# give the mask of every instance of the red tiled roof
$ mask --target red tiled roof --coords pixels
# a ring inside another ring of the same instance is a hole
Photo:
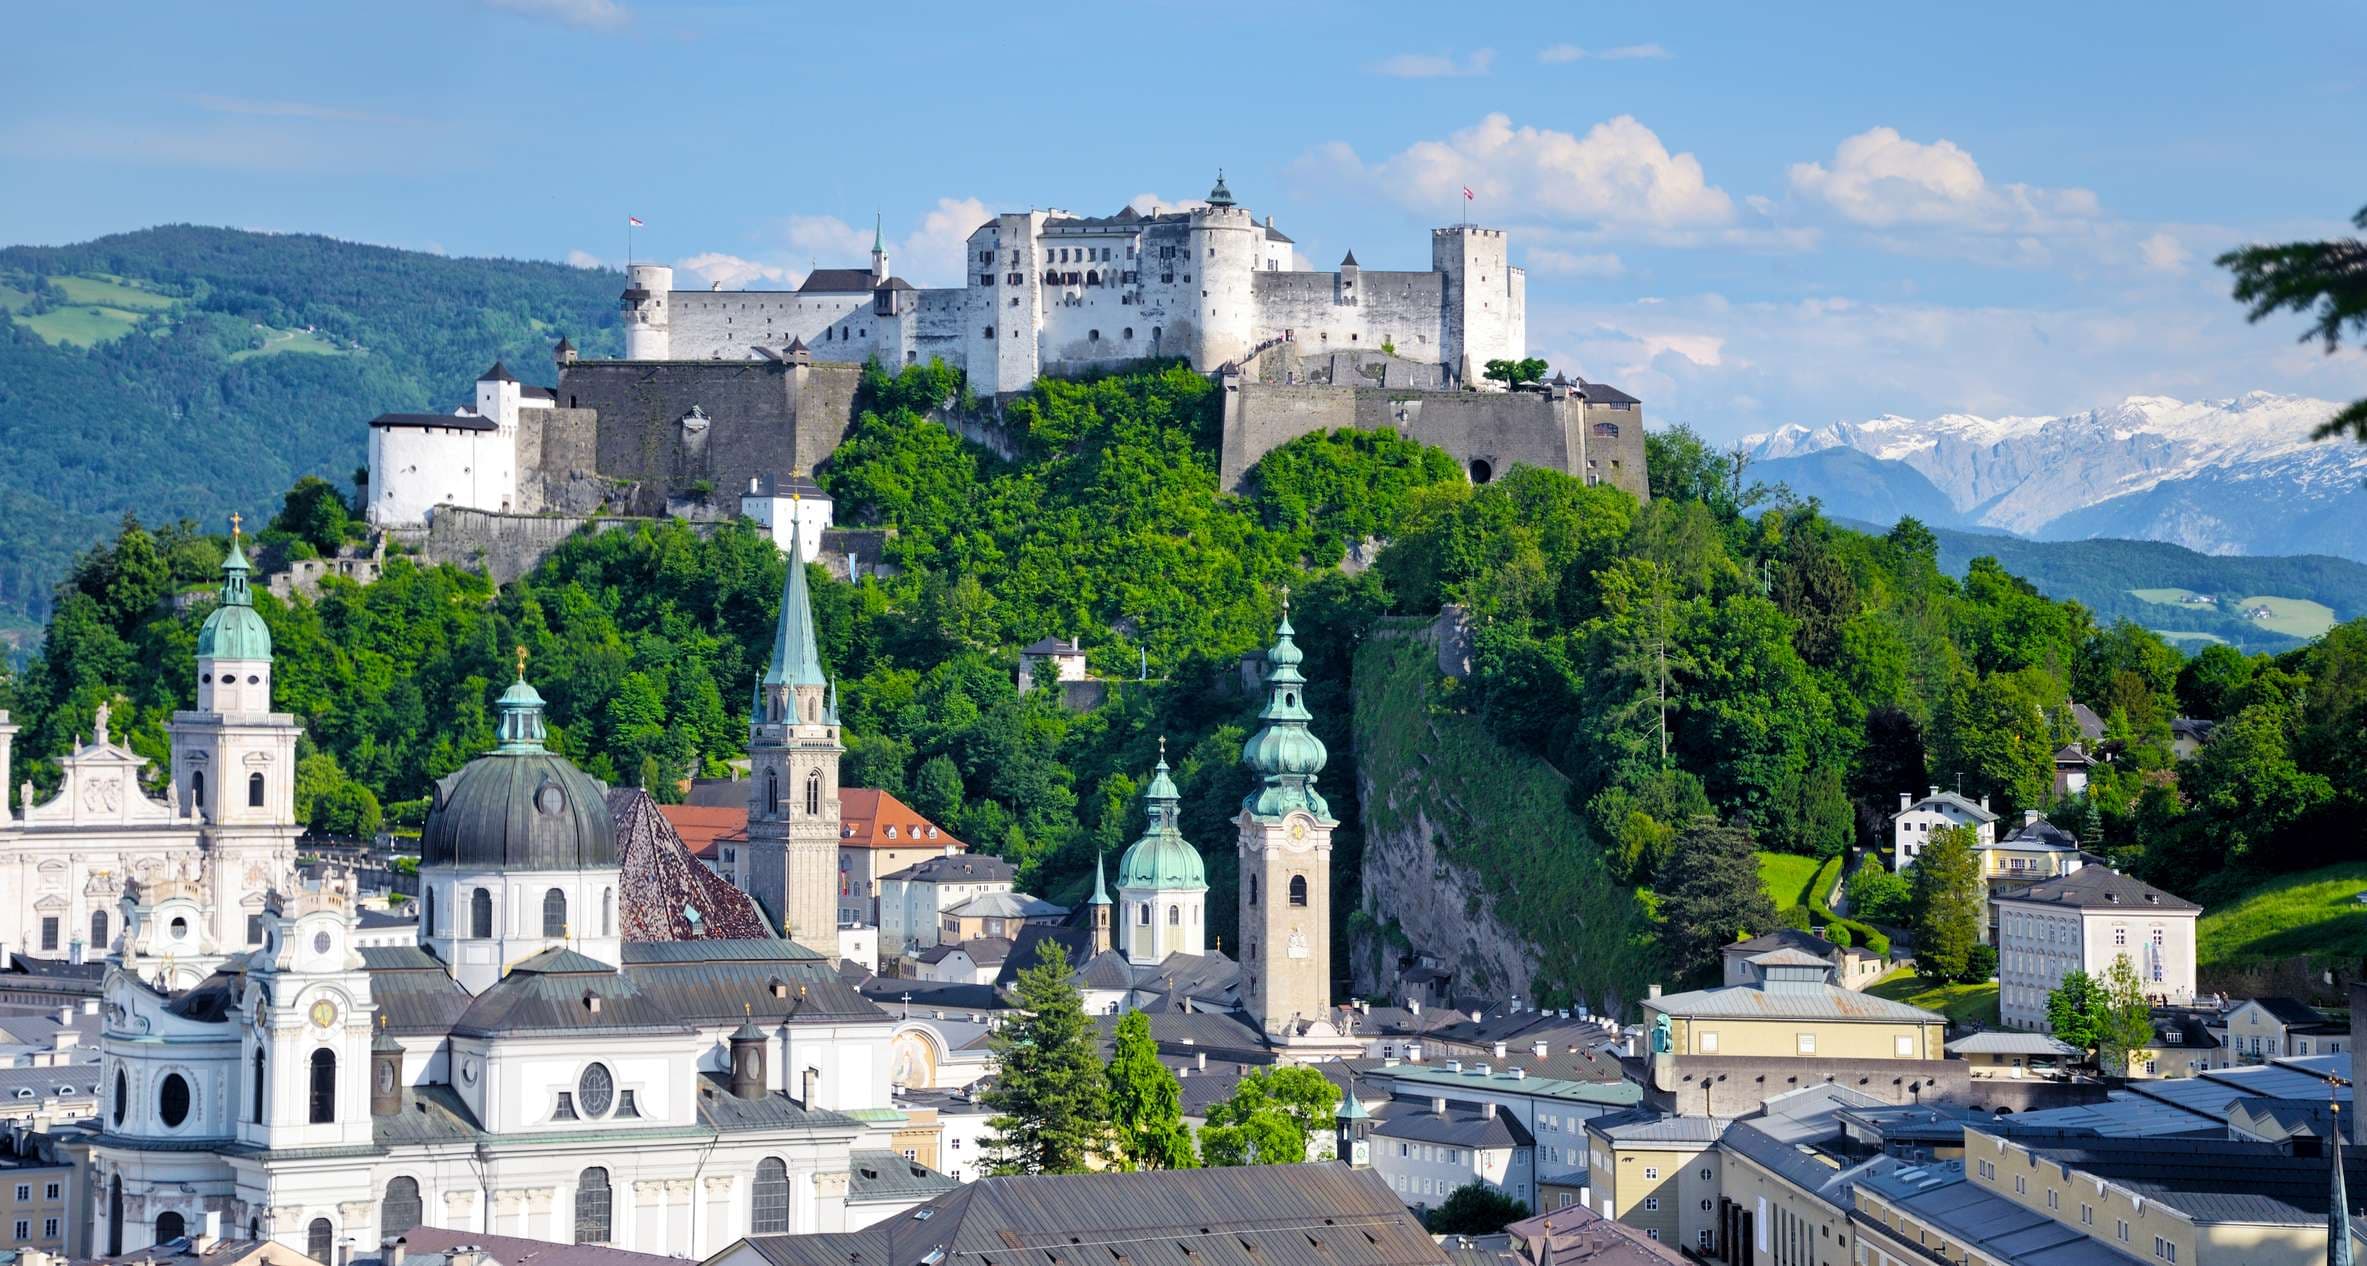
[[[661,804],[657,808],[693,855],[702,859],[713,859],[718,841],[728,836],[736,840],[745,839],[747,812],[745,806],[717,807],[682,804]]]
[[[948,847],[961,852],[967,846],[890,794],[877,789],[843,788],[840,793],[842,813],[841,847],[871,848]]]

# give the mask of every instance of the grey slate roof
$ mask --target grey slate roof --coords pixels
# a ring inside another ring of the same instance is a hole
[[[775,1266],[896,1266],[927,1261],[959,1266],[1088,1266],[1124,1259],[1127,1266],[1451,1266],[1447,1258],[1377,1173],[1330,1163],[1232,1168],[992,1177],[958,1187],[916,1211],[849,1234],[750,1237],[747,1247]]]
[[[397,927],[416,926],[418,920],[415,914],[406,914],[366,907],[358,911],[359,927],[368,930],[380,930]]]
[[[702,1123],[721,1133],[798,1129],[831,1134],[857,1134],[863,1127],[854,1118],[832,1111],[805,1108],[783,1091],[773,1090],[752,1098],[740,1098],[730,1092],[726,1074],[709,1071],[700,1073],[697,1105]]]
[[[1739,955],[1746,958],[1780,949],[1792,949],[1801,951],[1827,962],[1835,947],[1832,942],[1805,931],[1789,928],[1783,928],[1723,946],[1721,952],[1726,955]]]
[[[476,1248],[504,1266],[677,1266],[681,1259],[590,1244],[567,1244],[479,1232],[420,1226],[401,1235],[407,1266],[447,1266],[451,1251],[464,1247]],[[374,1256],[357,1262],[380,1259]]]
[[[1808,951],[1786,947],[1749,956],[1747,961],[1759,966],[1793,966],[1830,968],[1829,960]]]
[[[1618,403],[1633,404],[1641,403],[1640,399],[1607,384],[1579,379],[1578,391],[1589,403],[1608,404]]]
[[[374,417],[367,425],[374,428],[447,428],[476,431],[492,431],[498,428],[493,420],[474,414],[443,414],[391,412]]]
[[[577,870],[618,866],[615,824],[606,802],[607,788],[564,758],[542,750],[495,752],[479,757],[435,784],[432,803],[421,837],[420,865],[510,870]],[[546,787],[557,789],[556,812],[543,807]],[[457,919],[464,911],[446,912]]]
[[[2107,910],[2200,912],[2200,905],[2103,866],[2087,866],[2071,874],[2037,883],[2017,892],[1997,894],[1992,900],[2093,910]]]
[[[876,1021],[886,1018],[878,1007],[837,970],[835,963],[804,948],[781,940],[738,939],[709,941],[625,943],[623,977],[669,1013],[686,1021],[710,1025],[735,1022],[751,1014],[763,1023],[827,1023],[843,1021]]]
[[[499,381],[514,382],[519,381],[506,368],[503,362],[497,360],[489,369],[479,376],[477,382]]]
[[[599,1032],[688,1033],[689,1029],[667,1002],[643,990],[632,976],[568,949],[551,949],[528,958],[472,1001],[451,1029],[455,1034],[488,1036],[524,1032]]]
[[[2082,1053],[2079,1049],[2048,1034],[1995,1030],[1972,1034],[1947,1043],[1944,1047],[1949,1054],[2030,1055],[2058,1058],[2075,1057]]]
[[[799,293],[831,293],[870,292],[873,288],[872,274],[868,268],[829,268],[812,270],[802,281],[798,288]]]
[[[1007,882],[1015,877],[1015,868],[1008,862],[987,855],[966,853],[947,856],[934,856],[882,878],[912,882],[959,883]]]
[[[372,997],[389,1031],[398,1035],[415,1036],[447,1034],[468,1009],[472,999],[436,958],[416,946],[366,947],[359,950],[370,977]]]
[[[850,1155],[848,1203],[911,1201],[930,1198],[951,1190],[958,1185],[955,1179],[890,1150],[856,1149]]]
[[[1953,807],[1976,823],[1990,823],[1998,820],[1998,815],[1975,801],[1953,791],[1939,791],[1917,799],[1909,808],[1914,809],[1937,805]]]
[[[1662,996],[1643,1005],[1681,1018],[1794,1019],[1892,1023],[1940,1023],[1944,1017],[1903,1003],[1829,985],[1798,983],[1770,989],[1747,985],[1727,986]]]
[[[1484,1150],[1528,1146],[1534,1138],[1513,1116],[1500,1110],[1490,1117],[1479,1104],[1448,1099],[1444,1115],[1435,1112],[1429,1099],[1392,1099],[1372,1110],[1372,1131],[1376,1136]]]
[[[2262,996],[2248,1000],[2284,1025],[2317,1024],[2325,1021],[2324,1015],[2301,1000],[2287,996]]]
[[[1585,1128],[1618,1142],[1715,1143],[1733,1122],[1733,1118],[1694,1116],[1669,1116],[1651,1108],[1639,1107],[1621,1112],[1601,1115],[1585,1122]]]
[[[2074,835],[2044,818],[2040,818],[2016,827],[2001,840],[2000,844],[2023,848],[2040,848],[2061,851],[2077,851],[2081,846]]]

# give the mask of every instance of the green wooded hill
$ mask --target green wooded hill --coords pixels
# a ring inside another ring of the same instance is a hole
[[[525,381],[548,385],[555,377],[548,350],[562,332],[591,355],[622,350],[613,312],[620,275],[547,263],[450,257],[302,236],[176,225],[105,237],[73,246],[0,248],[0,483],[0,625],[47,615],[50,592],[78,551],[107,540],[128,511],[154,522],[188,516],[212,523],[233,509],[265,514],[298,476],[317,473],[345,486],[365,458],[364,422],[382,411],[448,409],[496,356]]]
[[[1910,520],[1872,537],[1794,505],[1759,515],[1721,457],[1682,428],[1650,436],[1652,500],[1523,467],[1475,489],[1445,454],[1380,432],[1304,436],[1262,460],[1244,496],[1217,483],[1218,392],[1181,366],[1039,385],[1003,409],[1013,458],[968,443],[929,417],[964,391],[958,372],[935,366],[867,375],[845,444],[819,474],[846,520],[891,526],[896,576],[840,584],[815,573],[816,610],[849,737],[846,785],[888,789],[1056,900],[1082,897],[1095,863],[1141,832],[1140,789],[1165,737],[1189,837],[1208,860],[1210,932],[1235,946],[1233,819],[1248,785],[1238,757],[1261,700],[1240,686],[1239,656],[1268,642],[1287,585],[1336,814],[1334,909],[1387,923],[1395,893],[1361,893],[1359,776],[1392,794],[1379,813],[1446,824],[1448,862],[1475,872],[1510,929],[1555,958],[1535,1001],[1551,1006],[1628,998],[1638,976],[1698,977],[1734,935],[1775,925],[1754,849],[1827,857],[1875,832],[1901,790],[1957,781],[2007,812],[2040,807],[2165,887],[2199,897],[2367,852],[2367,620],[2272,658],[2215,646],[2188,660],[2138,624],[2097,622],[1986,558],[1943,572],[1936,537]],[[398,558],[373,586],[328,582],[319,601],[256,600],[276,642],[278,704],[304,718],[298,805],[311,826],[341,832],[420,820],[429,783],[491,745],[490,709],[522,644],[564,750],[597,776],[669,796],[738,755],[783,576],[780,554],[746,524],[706,535],[670,523],[573,539],[511,586]],[[191,645],[211,602],[171,600],[210,581],[227,542],[189,525],[131,526],[81,559],[56,594],[41,655],[0,689],[20,725],[19,766],[40,785],[103,701],[135,751],[162,758],[170,714],[193,697]],[[1469,678],[1423,685],[1419,660],[1363,653],[1384,617],[1429,617],[1445,602],[1466,607],[1474,634]],[[1082,637],[1095,671],[1116,681],[1109,704],[1082,716],[1015,688],[1016,647],[1053,634]],[[2051,796],[2051,752],[2073,734],[2065,699],[2089,701],[2107,718],[2117,755],[2081,801]],[[351,530],[334,488],[300,483],[263,537],[321,545]],[[2220,717],[2219,734],[2196,760],[2173,761],[2168,724],[2178,714]],[[1347,541],[1389,540],[1371,569],[1339,571]],[[1564,925],[1576,893],[1589,904],[1584,928]],[[1447,745],[1397,742],[1415,725]]]

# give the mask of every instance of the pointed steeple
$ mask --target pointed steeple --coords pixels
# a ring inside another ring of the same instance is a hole
[[[884,221],[880,214],[875,211],[875,240],[872,248],[873,254],[884,254]]]
[[[1243,746],[1243,762],[1259,777],[1261,786],[1243,801],[1245,811],[1268,822],[1300,809],[1320,819],[1330,821],[1329,806],[1313,786],[1329,755],[1324,745],[1307,727],[1313,716],[1305,705],[1305,679],[1299,668],[1305,654],[1294,644],[1294,630],[1288,618],[1288,593],[1286,589],[1275,644],[1266,652],[1268,701],[1259,714],[1260,727]]]
[[[2326,1259],[2328,1266],[2353,1266],[2350,1220],[2342,1147],[2344,1130],[2339,1099],[2330,1102],[2333,1124],[2330,1141],[2331,1170]]]
[[[771,660],[762,681],[764,685],[823,686],[827,684],[820,663],[805,564],[792,553],[788,561]]]
[[[1094,906],[1108,906],[1112,904],[1106,888],[1104,858],[1097,848],[1095,880],[1093,892],[1087,904]]]
[[[270,632],[255,608],[249,583],[250,563],[243,551],[239,514],[231,514],[232,538],[221,567],[222,578],[219,593],[219,604],[201,626],[195,649],[198,660],[230,660],[268,662],[272,657]]]

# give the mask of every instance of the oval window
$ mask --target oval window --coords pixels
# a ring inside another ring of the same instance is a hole
[[[535,801],[537,809],[545,815],[556,815],[564,811],[566,803],[564,794],[555,782],[545,782],[536,793]]]
[[[578,1104],[586,1115],[596,1117],[605,1115],[612,1103],[614,1090],[612,1075],[603,1063],[593,1063],[585,1069],[579,1080]]]
[[[188,1082],[178,1073],[166,1075],[159,1089],[158,1110],[160,1119],[167,1128],[178,1127],[186,1119],[191,1105],[191,1094]]]
[[[333,943],[330,934],[324,930],[317,933],[313,942],[313,946],[316,953],[325,955],[330,952]]]

